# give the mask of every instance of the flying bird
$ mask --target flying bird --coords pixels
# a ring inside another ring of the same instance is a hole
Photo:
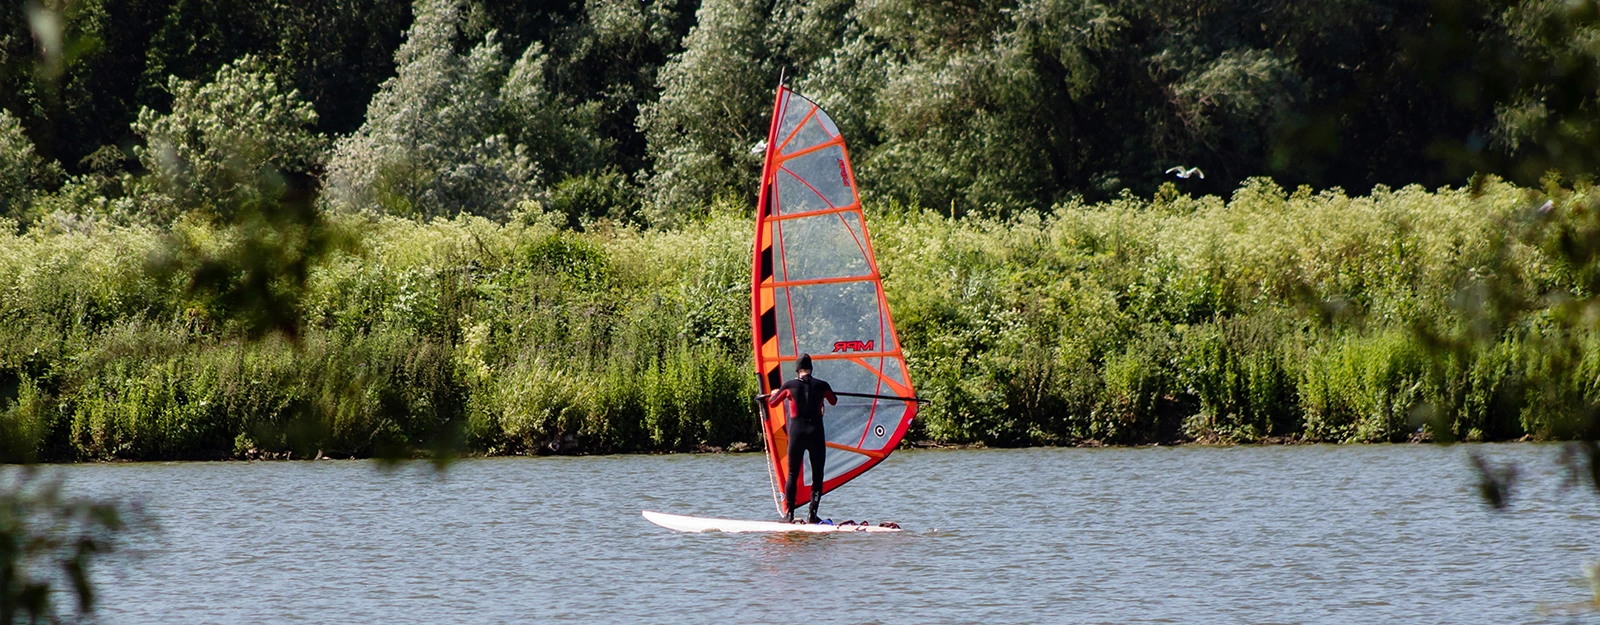
[[[1204,178],[1203,172],[1197,167],[1191,167],[1186,169],[1181,166],[1176,166],[1166,170],[1166,174],[1175,174],[1178,178],[1187,179],[1193,176],[1197,176],[1202,179]]]
[[[751,154],[760,154],[764,152],[767,148],[768,144],[766,140],[762,140],[751,148],[750,151]]]

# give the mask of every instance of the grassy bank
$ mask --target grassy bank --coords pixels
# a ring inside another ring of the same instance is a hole
[[[302,307],[303,335],[247,342],[212,302],[150,263],[176,239],[213,246],[220,233],[193,221],[167,229],[104,226],[62,220],[0,235],[0,452],[13,459],[75,460],[391,454],[448,443],[481,453],[666,451],[725,446],[757,439],[748,346],[748,218],[734,210],[716,211],[678,230],[640,230],[602,225],[577,233],[548,215],[526,211],[505,224],[469,217],[423,223],[391,218],[337,217],[333,224],[356,243],[315,266]],[[1600,401],[1600,339],[1579,336],[1577,352],[1553,350],[1538,315],[1513,320],[1491,347],[1442,354],[1427,337],[1461,330],[1463,286],[1489,272],[1529,293],[1578,292],[1575,279],[1538,249],[1507,242],[1508,223],[1535,198],[1529,191],[1491,183],[1477,199],[1465,190],[1377,189],[1369,196],[1286,191],[1253,180],[1227,199],[1165,193],[996,220],[895,206],[869,206],[875,243],[919,393],[934,399],[910,438],[995,445],[1265,440],[1400,441],[1433,434],[1480,440],[1558,437],[1568,400]],[[1561,376],[1562,398],[1520,382]]]

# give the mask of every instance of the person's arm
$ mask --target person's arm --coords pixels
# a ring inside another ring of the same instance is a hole
[[[789,389],[780,388],[778,391],[771,394],[767,397],[767,401],[769,408],[775,408],[781,405],[783,401],[784,401],[790,397]]]
[[[829,405],[837,405],[837,397],[832,390],[830,386],[826,391],[824,395],[824,399],[828,402]]]

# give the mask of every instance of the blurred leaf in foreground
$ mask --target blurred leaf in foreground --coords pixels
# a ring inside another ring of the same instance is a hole
[[[91,582],[91,564],[114,548],[131,527],[137,527],[138,510],[103,501],[65,497],[60,482],[41,479],[34,468],[24,468],[0,472],[0,625],[80,620],[95,609],[96,597]],[[76,600],[70,608],[59,604],[68,596]]]

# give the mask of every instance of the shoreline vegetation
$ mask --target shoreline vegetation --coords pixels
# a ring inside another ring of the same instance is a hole
[[[681,227],[645,229],[599,220],[580,232],[531,202],[503,224],[473,216],[427,221],[333,212],[325,226],[347,242],[311,267],[300,302],[298,335],[271,334],[249,341],[218,298],[187,288],[188,274],[163,271],[159,259],[172,244],[221,248],[235,232],[183,217],[169,228],[45,218],[24,232],[13,223],[0,231],[0,433],[12,456],[51,461],[403,456],[426,453],[441,441],[468,455],[687,451],[759,445],[748,344],[749,217],[743,204],[728,200]],[[893,202],[868,206],[869,226],[918,393],[932,400],[905,439],[942,445],[1019,446],[1093,444],[1544,440],[1569,438],[1553,386],[1591,403],[1600,397],[1600,336],[1580,336],[1573,362],[1561,364],[1541,340],[1556,329],[1538,310],[1506,325],[1499,341],[1439,358],[1430,341],[1471,325],[1462,285],[1492,272],[1506,289],[1538,295],[1579,290],[1570,272],[1544,251],[1515,237],[1515,224],[1549,196],[1561,201],[1541,213],[1565,220],[1565,206],[1584,206],[1586,190],[1531,190],[1492,180],[1472,188],[1377,188],[1368,196],[1285,188],[1253,178],[1227,198],[1187,196],[1168,186],[1148,200],[1130,195],[1104,203],[1062,202],[1049,211],[955,217]]]
[[[337,3],[77,0],[15,3],[0,11],[0,463],[412,457],[679,452],[759,448],[750,346],[751,214],[778,80],[825,106],[850,147],[840,174],[854,175],[916,393],[930,400],[905,437],[911,447],[1569,440],[1560,458],[1574,484],[1600,472],[1600,96],[1600,0],[1392,3],[985,0],[589,0],[561,3],[388,0]],[[137,523],[137,507],[67,498],[25,466],[0,493],[0,539],[24,548],[1,553],[0,619],[60,620],[70,588],[80,617],[95,607],[86,564]],[[1483,500],[1504,509],[1518,470],[1471,453]]]
[[[757,442],[749,315],[751,208],[776,77],[828,106],[848,143],[878,261],[918,395],[931,399],[905,439],[953,445],[1464,441],[1588,439],[1600,432],[1600,196],[1593,192],[1599,101],[1600,73],[1598,5],[1535,2],[1305,8],[1304,3],[1183,3],[594,1],[552,7],[459,0],[378,0],[371,6],[245,2],[240,10],[96,0],[65,9],[25,2],[0,18],[0,462],[643,452],[723,448]]]

